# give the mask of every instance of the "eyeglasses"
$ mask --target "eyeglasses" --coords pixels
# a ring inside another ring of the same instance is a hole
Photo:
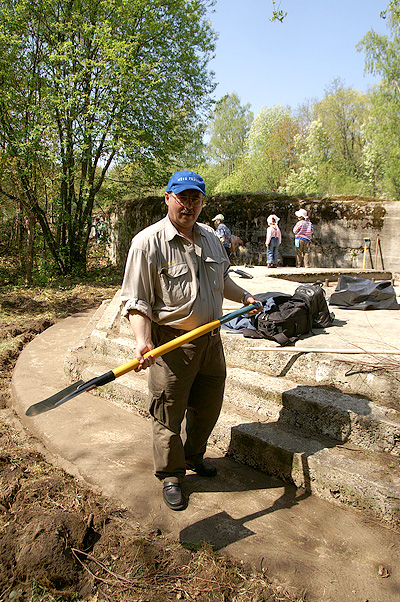
[[[177,196],[174,192],[169,193],[172,195],[178,204],[185,207],[189,206],[189,205],[193,207],[200,207],[202,204],[204,200],[204,196],[198,197],[194,197],[181,195]]]

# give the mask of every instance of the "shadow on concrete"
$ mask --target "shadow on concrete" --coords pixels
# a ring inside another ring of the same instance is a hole
[[[282,406],[278,420],[272,423],[249,423],[232,429],[228,455],[245,464],[257,467],[263,477],[261,486],[252,483],[252,488],[257,489],[264,487],[284,487],[284,493],[268,507],[236,519],[223,511],[192,524],[183,529],[180,534],[181,543],[189,546],[206,540],[217,550],[255,534],[245,524],[284,508],[289,509],[311,495],[313,475],[310,469],[309,458],[321,450],[342,445],[350,439],[353,425],[358,416],[365,416],[371,413],[370,400],[357,395],[349,395],[341,396],[336,408],[327,402],[331,396],[342,392],[332,387],[313,387],[299,386],[283,393]],[[220,477],[208,480],[189,475],[185,480],[186,493],[205,491],[240,491],[249,490],[248,481],[240,482],[240,478],[232,480],[224,480]],[[223,467],[224,458],[212,460],[218,469],[218,464]],[[324,397],[325,403],[317,403],[318,396]],[[315,403],[310,402],[310,395],[315,397]],[[302,403],[302,395],[307,402]]]
[[[303,499],[310,495],[305,492],[299,495],[295,487],[290,485],[286,485],[284,493],[269,507],[244,516],[238,519],[233,518],[229,513],[223,511],[208,517],[186,527],[180,532],[179,539],[180,543],[186,547],[197,545],[202,542],[206,542],[210,544],[214,550],[220,550],[234,543],[256,534],[256,532],[245,526],[245,524],[279,510],[288,509],[299,503]]]
[[[282,494],[269,506],[236,519],[224,510],[196,522],[182,529],[179,538],[183,546],[190,547],[206,541],[217,551],[256,533],[245,524],[279,510],[291,508],[310,494],[298,489],[293,485],[275,477],[254,469],[228,457],[220,458],[211,458],[218,471],[218,477],[210,479],[205,479],[189,473],[185,476],[184,490],[187,497],[196,492],[207,493],[219,492],[236,494],[240,497],[240,493],[252,490],[283,490]]]

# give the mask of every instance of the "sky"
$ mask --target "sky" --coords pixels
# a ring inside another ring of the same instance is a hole
[[[365,93],[373,85],[379,82],[378,78],[364,72],[365,54],[357,51],[355,46],[371,28],[379,34],[390,35],[386,22],[379,13],[387,8],[390,0],[276,0],[275,8],[280,8],[288,13],[283,23],[269,21],[273,8],[271,0],[218,0],[210,16],[213,28],[218,34],[215,57],[208,66],[215,72],[215,80],[218,84],[213,96],[216,100],[235,91],[243,104],[249,103],[255,116],[262,108],[278,105],[289,106],[294,109],[304,102],[324,99],[326,90],[335,78],[340,78],[346,86]]]

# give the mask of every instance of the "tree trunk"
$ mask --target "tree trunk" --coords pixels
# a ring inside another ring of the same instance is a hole
[[[28,217],[24,219],[26,220],[27,236],[26,252],[25,273],[25,278],[26,284],[31,285],[33,281],[32,275],[34,255],[34,240],[35,224],[35,220],[32,212],[28,212]]]

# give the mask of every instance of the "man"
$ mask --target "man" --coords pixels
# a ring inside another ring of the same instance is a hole
[[[225,361],[219,328],[156,359],[151,356],[144,360],[143,354],[203,324],[219,318],[222,314],[223,297],[248,305],[256,301],[251,294],[236,284],[228,275],[229,262],[212,228],[197,222],[206,194],[204,182],[200,175],[191,171],[181,171],[173,174],[168,183],[165,194],[165,202],[168,208],[167,216],[139,233],[133,238],[126,265],[121,292],[122,315],[129,318],[136,340],[135,356],[139,361],[138,371],[149,367],[149,409],[152,419],[155,476],[163,482],[163,498],[168,507],[175,511],[187,507],[181,486],[187,468],[207,477],[216,475],[216,468],[203,458],[208,438],[218,418],[222,403],[226,373]],[[185,427],[180,431],[185,418]]]
[[[221,214],[217,214],[212,220],[214,223],[216,230],[215,232],[225,249],[227,253],[228,257],[230,257],[231,249],[231,232],[224,222],[224,216]]]

